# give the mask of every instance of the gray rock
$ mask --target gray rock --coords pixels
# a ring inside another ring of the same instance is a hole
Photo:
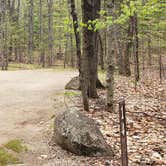
[[[81,77],[77,76],[73,78],[66,84],[65,89],[70,90],[81,90],[81,85],[80,78]],[[98,89],[105,89],[105,87],[98,78],[96,81],[96,85]]]
[[[97,125],[94,121],[88,117],[82,112],[72,109],[74,110],[68,110],[57,116],[55,120],[54,127],[54,134],[53,141],[59,145],[63,148],[71,152],[79,155],[98,156],[113,156],[113,152],[111,148],[106,142]]]
[[[66,84],[65,89],[72,90],[81,90],[80,77],[78,77],[78,76],[73,78]]]

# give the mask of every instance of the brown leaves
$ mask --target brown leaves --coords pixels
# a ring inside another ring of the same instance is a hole
[[[137,86],[137,90],[134,89],[134,83],[131,78],[119,77],[115,79],[115,104],[117,105],[120,99],[124,98],[126,102],[126,106],[127,112],[126,114],[127,120],[128,150],[129,158],[129,166],[145,166],[149,165],[160,166],[166,166],[166,79],[161,85],[157,79],[156,81],[156,75],[152,73],[152,75],[145,75],[143,79],[139,82]],[[100,98],[96,100],[90,100],[91,110],[90,108],[90,113],[85,113],[92,118],[98,123],[101,130],[107,142],[113,147],[116,157],[112,160],[107,160],[112,163],[110,165],[116,166],[120,165],[120,142],[119,125],[119,121],[118,108],[113,112],[110,113],[105,111],[105,91],[100,91],[99,94]],[[101,166],[105,165],[105,159],[101,158],[97,158],[94,160],[92,159],[95,165]],[[82,102],[79,98],[78,103]]]

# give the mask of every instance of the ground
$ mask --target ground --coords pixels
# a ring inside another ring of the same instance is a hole
[[[8,71],[0,72],[0,120],[0,146],[11,140],[16,139],[21,139],[25,143],[28,148],[28,153],[24,154],[21,158],[21,160],[31,166],[35,166],[40,165],[41,161],[40,156],[47,151],[45,141],[50,141],[43,138],[46,136],[46,131],[51,129],[50,119],[54,114],[55,96],[63,92],[65,84],[69,81],[71,77],[77,75],[77,72],[67,71],[39,70],[23,70],[21,71]],[[58,101],[56,107],[59,108]]]
[[[141,73],[141,79],[137,85],[136,90],[133,77],[128,78],[119,76],[115,76],[115,110],[111,112],[107,112],[105,109],[105,91],[101,90],[99,93],[100,98],[96,100],[90,100],[90,112],[85,114],[97,122],[106,140],[112,147],[115,153],[115,157],[113,159],[109,158],[93,158],[77,156],[70,153],[53,144],[51,140],[52,135],[54,114],[55,114],[65,108],[75,106],[83,112],[80,92],[68,91],[64,93],[64,87],[70,78],[77,75],[77,73],[73,71],[37,70],[26,70],[22,71],[16,71],[0,72],[0,124],[1,128],[0,135],[0,144],[1,146],[11,140],[16,139],[22,140],[22,141],[28,150],[19,154],[19,158],[27,166],[101,166],[120,166],[120,150],[118,104],[119,100],[123,98],[126,102],[127,127],[128,143],[129,165],[132,166],[143,166],[147,165],[160,166],[166,166],[166,80],[163,79],[162,83],[161,83],[158,76],[158,72],[147,72]],[[101,78],[104,80],[105,74],[101,74]]]

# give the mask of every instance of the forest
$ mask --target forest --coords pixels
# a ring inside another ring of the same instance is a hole
[[[60,166],[66,166],[70,165],[77,166],[144,166],[148,165],[157,166],[166,166],[166,160],[166,2],[161,0],[39,0],[0,0],[0,118],[0,166]]]

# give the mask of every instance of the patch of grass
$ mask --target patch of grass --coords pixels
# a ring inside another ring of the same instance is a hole
[[[16,164],[20,163],[18,158],[15,157],[11,154],[7,152],[4,148],[0,147],[0,166],[6,166],[8,164]]]
[[[17,63],[9,63],[9,70],[15,71],[16,70],[28,70],[41,69],[42,68],[41,65],[35,64],[31,64]]]
[[[55,114],[54,113],[51,117],[51,119],[54,119],[55,118]]]
[[[50,124],[49,129],[52,129],[50,130],[54,129],[54,122]]]
[[[27,147],[23,146],[21,140],[12,140],[10,141],[6,144],[5,145],[6,148],[14,151],[15,152],[19,153],[25,150],[26,151],[27,151]]]
[[[70,97],[74,97],[80,95],[82,93],[79,91],[65,91],[64,94],[65,96]]]
[[[47,71],[46,69],[58,72],[65,71],[77,71],[77,70],[76,68],[68,67],[64,68],[62,65],[58,66],[59,65],[55,66],[51,66],[49,67],[47,66],[44,68],[40,65],[38,64],[34,64],[18,63],[9,63],[9,65],[8,70],[12,71],[21,70],[31,70],[40,69],[45,69]]]
[[[61,72],[66,71],[77,71],[77,69],[76,68],[68,67],[64,68],[63,66],[52,66],[49,68],[53,70],[54,71],[59,72],[63,71]]]
[[[104,69],[103,71],[101,70],[98,71],[98,76],[101,81],[104,82],[105,82],[106,76],[106,71]]]

